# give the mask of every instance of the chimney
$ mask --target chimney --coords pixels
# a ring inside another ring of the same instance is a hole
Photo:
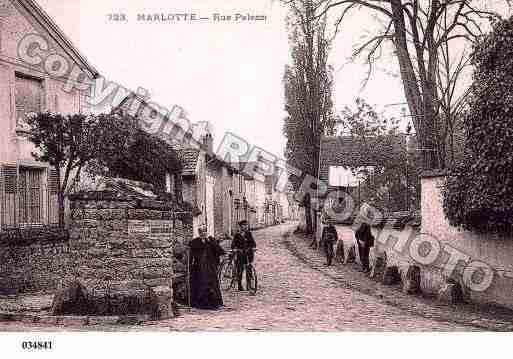
[[[202,146],[203,144],[203,149],[209,154],[213,154],[213,137],[211,133],[206,133],[203,137],[203,141]]]

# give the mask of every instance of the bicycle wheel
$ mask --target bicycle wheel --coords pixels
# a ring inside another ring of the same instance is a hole
[[[249,294],[255,295],[257,291],[258,287],[258,279],[256,271],[253,265],[249,264],[246,269],[246,280],[247,290],[251,293]]]
[[[235,272],[235,267],[232,260],[228,260],[223,263],[223,264],[220,269],[219,276],[219,282],[222,290],[227,291],[231,289],[236,279]]]
[[[230,261],[230,258],[226,257],[221,261],[221,262],[218,267],[217,272],[218,279],[222,278],[221,277],[221,274],[223,269],[226,264],[226,263]]]

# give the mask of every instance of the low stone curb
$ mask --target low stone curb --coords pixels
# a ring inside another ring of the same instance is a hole
[[[283,224],[285,223],[278,223],[280,224],[275,224],[267,225],[260,227],[251,229],[251,232],[260,231],[258,230],[269,229],[267,228],[278,226]]]
[[[310,267],[318,271],[342,285],[348,288],[376,298],[386,304],[405,311],[413,315],[442,322],[450,322],[461,325],[492,331],[505,331],[509,332],[513,331],[513,322],[507,322],[503,320],[497,320],[485,318],[476,318],[476,316],[465,318],[452,316],[444,311],[434,307],[429,307],[430,310],[426,310],[427,305],[421,305],[417,306],[401,302],[400,298],[396,298],[392,299],[384,297],[382,293],[377,293],[373,290],[366,287],[360,283],[351,283],[339,276],[334,276],[326,272],[320,268],[305,255],[300,250],[291,240],[291,237],[300,240],[303,238],[290,234],[283,236],[284,244],[291,252],[297,258],[302,261]]]
[[[84,326],[105,325],[137,325],[151,320],[150,315],[137,315],[115,316],[54,316],[37,314],[4,312],[0,312],[0,322],[20,322],[28,324],[62,325]]]

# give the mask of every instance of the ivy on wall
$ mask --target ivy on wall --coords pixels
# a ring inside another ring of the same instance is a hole
[[[506,20],[496,21],[493,25],[493,30],[475,46],[472,57],[472,61],[475,68],[468,108],[464,115],[464,123],[466,134],[464,159],[449,171],[444,191],[444,209],[451,225],[460,226],[466,229],[481,232],[512,232],[513,226],[513,21],[512,17]]]

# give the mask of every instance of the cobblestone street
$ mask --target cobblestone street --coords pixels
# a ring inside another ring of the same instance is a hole
[[[265,330],[296,331],[352,331],[415,330],[450,331],[471,329],[464,326],[432,320],[412,315],[402,310],[386,304],[373,297],[354,290],[340,287],[335,281],[294,256],[283,241],[283,234],[293,229],[294,225],[283,225],[254,232],[258,247],[256,259],[256,267],[260,277],[258,294],[253,297],[245,293],[231,292],[225,299],[226,309],[218,312],[211,312],[194,310],[175,319],[153,324],[159,327],[168,327],[174,330]]]
[[[287,244],[287,234],[295,227],[291,224],[286,224],[254,232],[258,247],[256,259],[256,267],[259,274],[259,289],[256,296],[251,296],[246,292],[231,291],[225,294],[225,309],[217,311],[210,311],[181,308],[179,317],[164,321],[148,322],[138,326],[123,326],[51,327],[34,324],[26,324],[13,322],[0,323],[0,330],[75,330],[150,331],[306,331],[461,331],[478,330],[468,315],[455,321],[451,317],[447,318],[447,311],[452,312],[451,308],[442,309],[430,306],[394,290],[375,283],[381,294],[377,296],[368,291],[341,284],[345,271],[349,281],[368,280],[367,284],[363,283],[363,287],[368,288],[371,281],[347,266],[324,268],[319,253],[307,248],[307,242],[304,238],[292,237]],[[400,298],[393,302],[387,297],[394,294]],[[309,253],[307,259],[303,253]],[[416,311],[423,314],[417,316]],[[296,241],[291,246],[290,241]]]

